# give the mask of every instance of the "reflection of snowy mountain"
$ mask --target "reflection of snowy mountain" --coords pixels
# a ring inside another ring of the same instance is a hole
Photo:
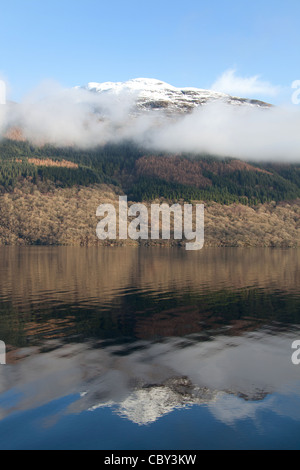
[[[137,342],[132,345],[108,345],[104,342],[95,345],[87,343],[68,345],[51,342],[46,345],[43,353],[38,349],[20,350],[8,358],[8,365],[0,372],[0,394],[14,390],[15,396],[10,407],[0,405],[0,418],[5,417],[16,411],[32,409],[68,396],[72,397],[72,402],[64,413],[78,413],[96,410],[103,407],[111,407],[114,412],[135,423],[143,425],[153,422],[176,409],[186,408],[196,405],[206,405],[219,420],[230,423],[245,416],[254,417],[257,410],[271,406],[278,393],[293,395],[299,383],[299,368],[291,363],[291,345],[299,330],[284,333],[268,329],[238,337],[220,336],[204,342],[195,336],[182,338],[167,338],[162,342]],[[286,402],[281,402],[276,413],[292,414]]]
[[[193,385],[191,381],[185,377],[180,377],[167,380],[164,384],[149,386],[137,389],[121,402],[108,402],[92,406],[88,411],[94,411],[100,408],[107,407],[111,407],[119,415],[139,425],[146,425],[154,422],[165,415],[177,409],[182,409],[197,405],[208,405],[213,411],[214,407],[218,410],[216,414],[223,416],[226,421],[226,411],[221,408],[219,403],[226,403],[226,400],[230,400],[235,403],[236,413],[239,409],[239,414],[245,415],[245,410],[252,409],[252,403],[256,403],[258,407],[263,405],[259,405],[269,394],[265,391],[253,391],[252,395],[241,394],[235,391],[225,391],[211,390],[205,387],[200,387]],[[249,406],[244,403],[249,401]],[[240,399],[240,405],[237,404]]]
[[[150,424],[165,415],[177,409],[185,408],[194,405],[207,404],[214,401],[221,392],[213,392],[205,388],[196,387],[185,377],[170,379],[163,384],[150,386],[133,391],[129,396],[119,403],[110,403],[105,405],[113,406],[118,414],[139,425]],[[104,406],[103,404],[92,406],[88,411],[93,411]]]

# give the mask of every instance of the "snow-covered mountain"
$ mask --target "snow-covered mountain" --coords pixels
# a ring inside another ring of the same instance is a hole
[[[38,145],[51,144],[62,146],[96,147],[111,142],[132,141],[146,146],[174,152],[187,151],[206,152],[216,155],[230,155],[239,158],[243,153],[235,147],[228,149],[228,134],[240,124],[239,111],[249,111],[251,124],[255,120],[252,115],[257,110],[268,110],[272,105],[261,101],[231,96],[217,91],[194,88],[178,88],[156,79],[138,78],[123,82],[111,82],[99,83],[91,82],[85,86],[78,86],[71,89],[46,90],[31,101],[17,104],[8,103],[1,106],[3,116],[0,120],[0,134],[10,139],[31,141]],[[209,128],[207,133],[202,132],[199,143],[196,138],[200,128]],[[220,127],[224,129],[224,145],[219,141]],[[256,151],[250,152],[249,145],[245,145],[247,153],[251,159]],[[216,117],[222,121],[216,128],[214,124]],[[208,135],[217,135],[218,139],[214,137],[207,143]],[[200,108],[208,110],[208,113],[196,112]],[[186,119],[193,118],[188,124]],[[171,127],[178,124],[177,129]],[[243,125],[248,129],[248,123]],[[267,113],[263,113],[267,119]]]
[[[178,112],[188,112],[199,106],[202,106],[212,102],[223,102],[233,105],[244,105],[268,108],[272,105],[261,101],[244,98],[234,97],[217,91],[194,88],[178,88],[156,79],[138,78],[123,82],[109,82],[101,83],[91,82],[82,88],[94,93],[105,94],[110,94],[121,99],[125,95],[131,95],[136,101],[138,109],[143,110],[164,110],[169,113]]]

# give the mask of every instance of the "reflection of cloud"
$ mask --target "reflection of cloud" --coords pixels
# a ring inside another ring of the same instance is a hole
[[[272,408],[269,402],[263,401],[245,401],[240,398],[236,396],[224,394],[218,398],[214,405],[208,404],[210,411],[215,418],[219,421],[224,423],[228,425],[232,425],[239,420],[250,419],[254,420],[258,412],[267,408]],[[270,403],[274,403],[273,399]]]
[[[280,389],[280,393],[275,394],[262,401],[245,401],[238,397],[233,395],[229,395],[225,394],[219,395],[215,403],[209,403],[208,406],[213,416],[219,421],[228,425],[232,425],[241,420],[250,419],[259,422],[259,414],[264,411],[270,411],[280,416],[289,418],[298,421],[300,420],[300,382],[294,384],[295,389],[290,392]]]
[[[293,414],[285,399],[280,402],[280,393],[288,397],[294,395],[295,402],[299,402],[299,385],[296,390],[294,383],[299,383],[299,369],[291,364],[291,343],[295,336],[290,333],[275,334],[263,330],[255,334],[234,338],[222,337],[210,342],[198,342],[196,337],[186,338],[184,348],[182,339],[170,338],[160,343],[140,342],[134,344],[131,353],[123,346],[108,346],[101,342],[96,349],[87,343],[67,346],[49,343],[47,347],[58,348],[41,354],[38,350],[18,351],[19,358],[14,365],[6,367],[0,377],[0,390],[2,394],[2,403],[6,403],[6,393],[13,389],[18,396],[13,403],[8,400],[6,405],[0,406],[0,414],[2,418],[17,410],[31,409],[68,395],[78,396],[78,400],[72,403],[68,409],[68,413],[76,413],[105,406],[112,406],[117,413],[136,423],[145,424],[152,422],[175,409],[198,404],[208,404],[212,413],[220,420],[229,423],[246,418],[253,418],[260,409],[269,409],[284,416]],[[271,398],[265,398],[267,394],[272,394]]]

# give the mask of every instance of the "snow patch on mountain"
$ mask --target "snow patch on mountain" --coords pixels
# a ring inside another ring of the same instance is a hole
[[[91,92],[101,94],[106,94],[121,98],[128,94],[135,99],[138,110],[164,110],[168,112],[188,112],[198,107],[214,102],[221,102],[233,105],[243,105],[268,108],[270,105],[261,101],[235,97],[226,94],[211,90],[200,89],[191,87],[178,88],[157,79],[138,78],[123,82],[106,82],[102,83],[92,82],[82,88]]]

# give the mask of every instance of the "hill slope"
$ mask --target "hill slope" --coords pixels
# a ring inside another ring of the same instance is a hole
[[[98,240],[95,233],[98,220],[95,214],[99,203],[112,203],[118,210],[118,194],[127,194],[130,201],[143,201],[148,205],[154,200],[182,203],[200,201],[205,203],[205,246],[253,246],[300,247],[300,165],[266,164],[259,165],[228,158],[222,160],[209,156],[171,155],[150,153],[129,143],[118,145],[109,145],[89,151],[84,151],[73,148],[36,147],[27,142],[5,141],[0,142],[0,245],[91,245],[108,244]],[[181,242],[170,240],[161,244],[168,245],[181,244]],[[125,243],[140,244],[129,240]]]
[[[0,143],[0,192],[9,192],[21,185],[24,178],[37,185],[42,190],[46,191],[49,185],[58,187],[87,186],[98,183],[113,184],[135,201],[152,200],[157,198],[213,201],[226,204],[240,202],[247,205],[276,201],[292,200],[300,197],[300,164],[253,164],[229,158],[220,159],[209,156],[171,155],[151,152],[129,143],[117,145],[108,145],[92,150],[80,150],[72,147],[66,148],[57,148],[49,146],[40,147],[34,146],[27,142],[5,140]]]

